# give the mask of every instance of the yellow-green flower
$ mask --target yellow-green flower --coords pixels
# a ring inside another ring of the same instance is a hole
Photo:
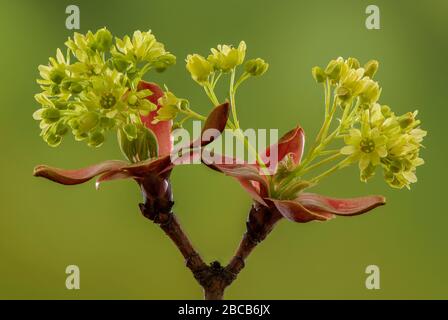
[[[125,62],[128,61],[136,64],[141,61],[150,63],[154,68],[163,69],[175,63],[175,56],[166,51],[163,43],[157,41],[155,37],[150,31],[144,32],[138,30],[133,33],[132,40],[129,36],[125,36],[123,39],[116,38],[116,51],[115,49],[111,52],[115,59],[121,60]]]
[[[387,157],[387,150],[386,146],[387,138],[383,135],[381,133],[377,127],[372,129],[367,125],[363,125],[361,130],[353,128],[349,132],[345,139],[346,146],[343,147],[340,152],[351,157],[353,161],[359,161],[359,166],[361,173],[368,168],[369,165],[375,166],[379,165],[381,158]]]
[[[172,92],[168,91],[164,93],[163,97],[159,98],[158,103],[161,107],[157,110],[157,114],[152,123],[155,124],[161,121],[166,121],[174,119],[180,111],[181,105],[183,100],[178,98],[172,93]]]
[[[228,45],[218,45],[216,49],[214,48],[211,49],[212,54],[208,55],[208,61],[212,63],[215,69],[220,70],[224,72],[228,72],[237,66],[242,64],[244,60],[245,56],[246,49],[246,45],[244,41],[241,41],[237,49],[233,47]]]
[[[200,84],[204,84],[208,80],[208,76],[212,73],[213,69],[213,65],[202,56],[197,54],[192,55],[188,55],[186,61],[186,69],[190,72],[191,76],[194,80]]]

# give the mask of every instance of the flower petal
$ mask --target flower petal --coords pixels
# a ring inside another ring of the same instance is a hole
[[[157,106],[157,109],[151,112],[146,116],[141,116],[142,121],[147,128],[151,130],[157,138],[158,144],[158,156],[164,156],[170,154],[173,148],[173,138],[171,134],[172,124],[172,120],[166,121],[160,121],[154,125],[152,122],[157,115],[157,110],[161,107],[158,103],[158,99],[163,96],[163,92],[161,88],[156,84],[142,81],[138,84],[138,90],[142,90],[146,89],[151,90],[152,94],[146,98]]]
[[[43,177],[58,183],[66,185],[74,185],[83,183],[93,178],[93,177],[106,172],[118,170],[128,165],[126,162],[117,160],[109,160],[85,168],[73,170],[68,170],[42,165],[35,167],[33,175],[37,177]]]
[[[269,198],[268,200],[272,202],[281,215],[290,220],[295,222],[304,223],[316,220],[322,221],[326,221],[331,219],[335,216],[333,214],[323,213],[317,213],[309,210],[303,206],[300,202],[292,200],[281,200],[273,199]]]
[[[326,197],[321,195],[310,193],[301,193],[297,199],[305,208],[319,214],[332,214],[346,216],[352,216],[361,214],[369,211],[377,207],[385,204],[386,202],[385,197],[376,195],[347,199],[343,199]]]
[[[304,130],[299,126],[288,132],[276,143],[267,148],[260,156],[263,161],[270,170],[271,172],[275,172],[278,162],[282,160],[286,155],[290,154],[295,164],[299,164],[301,160],[304,148],[305,140]],[[277,150],[277,159],[270,159],[271,154],[271,150]]]

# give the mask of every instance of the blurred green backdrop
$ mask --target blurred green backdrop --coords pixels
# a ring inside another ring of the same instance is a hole
[[[389,189],[379,175],[368,185],[359,182],[356,167],[339,172],[319,186],[317,191],[334,196],[354,196],[372,193],[385,194],[389,203],[369,214],[351,219],[340,218],[327,223],[294,224],[283,221],[250,258],[245,269],[227,292],[226,298],[308,299],[448,298],[447,212],[445,204],[446,156],[447,100],[448,2],[444,0],[418,1],[374,1],[381,11],[381,30],[368,30],[364,27],[366,6],[372,1],[196,1],[11,1],[2,0],[0,13],[1,49],[0,169],[0,298],[78,298],[200,299],[202,294],[176,249],[157,227],[142,217],[137,207],[141,195],[132,181],[111,182],[96,192],[93,182],[74,187],[63,187],[31,176],[33,166],[42,163],[73,168],[120,156],[117,146],[112,140],[96,151],[68,137],[59,148],[52,149],[41,140],[37,123],[31,116],[37,105],[32,96],[37,92],[37,65],[46,63],[72,32],[65,28],[65,6],[76,3],[81,9],[81,32],[106,26],[116,35],[131,34],[135,29],[150,30],[178,57],[178,64],[163,74],[154,74],[147,79],[165,83],[181,97],[186,97],[205,114],[209,106],[203,93],[186,72],[183,60],[191,52],[205,53],[218,43],[237,44],[242,38],[248,43],[248,57],[262,57],[270,63],[270,71],[262,78],[245,84],[239,95],[240,121],[244,127],[279,128],[282,133],[300,123],[310,139],[319,128],[322,116],[322,90],[312,79],[310,69],[338,56],[353,56],[365,61],[373,57],[381,62],[377,78],[383,87],[382,102],[390,105],[399,113],[419,109],[424,128],[429,132],[423,152],[426,164],[418,170],[419,183],[410,191]],[[182,166],[172,174],[176,201],[175,210],[192,240],[207,260],[228,261],[241,237],[251,201],[236,182],[200,166]],[[65,267],[74,263],[81,268],[81,290],[68,291],[65,287]],[[365,288],[365,267],[372,263],[381,268],[381,289],[370,291]]]

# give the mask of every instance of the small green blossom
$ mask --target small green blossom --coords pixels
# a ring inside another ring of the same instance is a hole
[[[355,161],[359,161],[359,167],[362,173],[370,164],[376,166],[380,164],[380,159],[387,156],[386,142],[387,140],[385,136],[381,134],[377,128],[372,129],[366,128],[363,130],[355,129],[351,129],[345,139],[346,146],[341,149],[341,154],[348,155]]]
[[[233,47],[228,45],[218,45],[216,49],[214,48],[211,49],[212,54],[209,55],[207,59],[214,67],[216,69],[224,72],[228,72],[237,66],[242,64],[244,60],[245,56],[246,49],[246,45],[244,41],[241,41],[237,49]]]
[[[376,60],[369,60],[364,66],[365,73],[364,73],[366,77],[373,79],[373,78],[377,71],[379,66],[379,62]]]
[[[268,69],[269,68],[269,64],[264,61],[264,60],[260,58],[255,58],[257,59],[252,59],[247,61],[245,64],[245,71],[251,75],[254,76],[260,76],[264,74]]]
[[[112,52],[113,57],[117,60],[117,64],[126,65],[127,62],[129,66],[136,65],[141,62],[145,62],[149,63],[148,68],[154,68],[159,70],[163,70],[176,62],[175,56],[165,50],[164,45],[156,40],[155,36],[149,31],[145,32],[135,31],[132,37],[126,36],[122,39],[116,38],[116,47]]]
[[[325,73],[320,67],[316,66],[312,68],[312,74],[315,81],[319,83],[323,83],[326,79],[327,77]]]
[[[192,78],[197,82],[202,85],[208,81],[208,76],[212,73],[213,69],[213,65],[202,56],[197,54],[188,55],[186,61],[186,68],[190,73]]]
[[[163,97],[159,98],[158,102],[161,108],[157,111],[157,115],[153,121],[154,125],[160,121],[165,121],[175,119],[178,113],[180,112],[182,103],[182,99],[177,98],[171,91],[165,92]]]

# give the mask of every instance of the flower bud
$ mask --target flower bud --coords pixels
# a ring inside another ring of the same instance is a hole
[[[360,68],[360,64],[358,60],[355,58],[350,57],[350,58],[347,59],[347,63],[349,67],[353,69],[357,69]]]
[[[341,62],[337,60],[331,60],[327,66],[325,70],[325,73],[329,78],[334,80],[338,80],[340,75],[341,69]]]
[[[105,139],[104,134],[99,131],[95,131],[90,134],[89,133],[88,141],[89,142],[87,142],[90,147],[100,147],[103,143]]]
[[[341,86],[338,86],[336,90],[336,94],[340,99],[344,101],[349,99],[351,97],[350,90],[345,87]]]
[[[137,95],[133,94],[131,94],[130,96],[129,94],[128,100],[128,104],[132,106],[135,106],[137,104],[138,100],[138,99]]]
[[[323,83],[326,79],[326,75],[322,69],[320,67],[316,66],[312,68],[312,73],[313,77],[317,83]]]
[[[97,113],[93,112],[86,112],[79,118],[77,122],[73,123],[76,127],[76,129],[73,125],[72,128],[78,130],[81,134],[89,132],[92,129],[97,125],[99,121],[99,117]]]
[[[174,55],[167,53],[159,58],[158,61],[154,62],[153,65],[157,72],[162,72],[166,70],[166,68],[176,63],[176,58]]]
[[[211,63],[201,56],[197,54],[192,55],[188,55],[186,61],[186,69],[190,72],[191,76],[194,80],[200,84],[204,83],[208,80],[208,76],[210,75],[213,70]]]
[[[129,141],[135,140],[137,137],[137,129],[136,125],[130,123],[123,126],[123,132],[124,132],[126,136]]]
[[[58,109],[54,108],[44,108],[41,114],[41,118],[45,120],[48,123],[53,123],[59,120],[61,116],[60,112]]]
[[[128,68],[130,66],[130,62],[123,57],[117,56],[112,58],[112,62],[115,69],[120,72],[125,72]]]
[[[62,139],[62,137],[54,133],[50,133],[44,136],[44,140],[46,141],[48,145],[52,147],[56,147],[61,143]]]
[[[50,72],[49,77],[51,81],[59,85],[66,76],[65,69],[61,66],[62,67],[57,67],[52,69]]]
[[[70,85],[69,90],[72,94],[78,94],[82,92],[83,91],[83,87],[80,83],[76,82],[72,82]]]
[[[66,134],[68,130],[68,126],[61,121],[59,121],[56,125],[54,130],[57,135],[62,136]]]
[[[377,82],[370,80],[368,81],[367,81],[360,96],[363,101],[364,102],[370,104],[377,102],[380,96],[381,92],[381,90]]]
[[[371,78],[372,79],[378,70],[379,64],[377,60],[370,60],[365,64],[364,69],[365,70],[364,75]]]
[[[384,117],[387,118],[388,118],[394,115],[394,114],[391,110],[391,108],[387,105],[382,105],[381,107],[381,111]]]
[[[264,60],[260,58],[255,58],[257,59],[252,59],[247,61],[245,65],[245,71],[253,76],[260,76],[264,74],[267,70],[269,66],[269,64],[264,61]]]
[[[112,34],[105,28],[103,28],[98,30],[95,34],[95,49],[101,52],[105,52],[109,50],[111,48],[112,44],[112,38],[113,40]]]

